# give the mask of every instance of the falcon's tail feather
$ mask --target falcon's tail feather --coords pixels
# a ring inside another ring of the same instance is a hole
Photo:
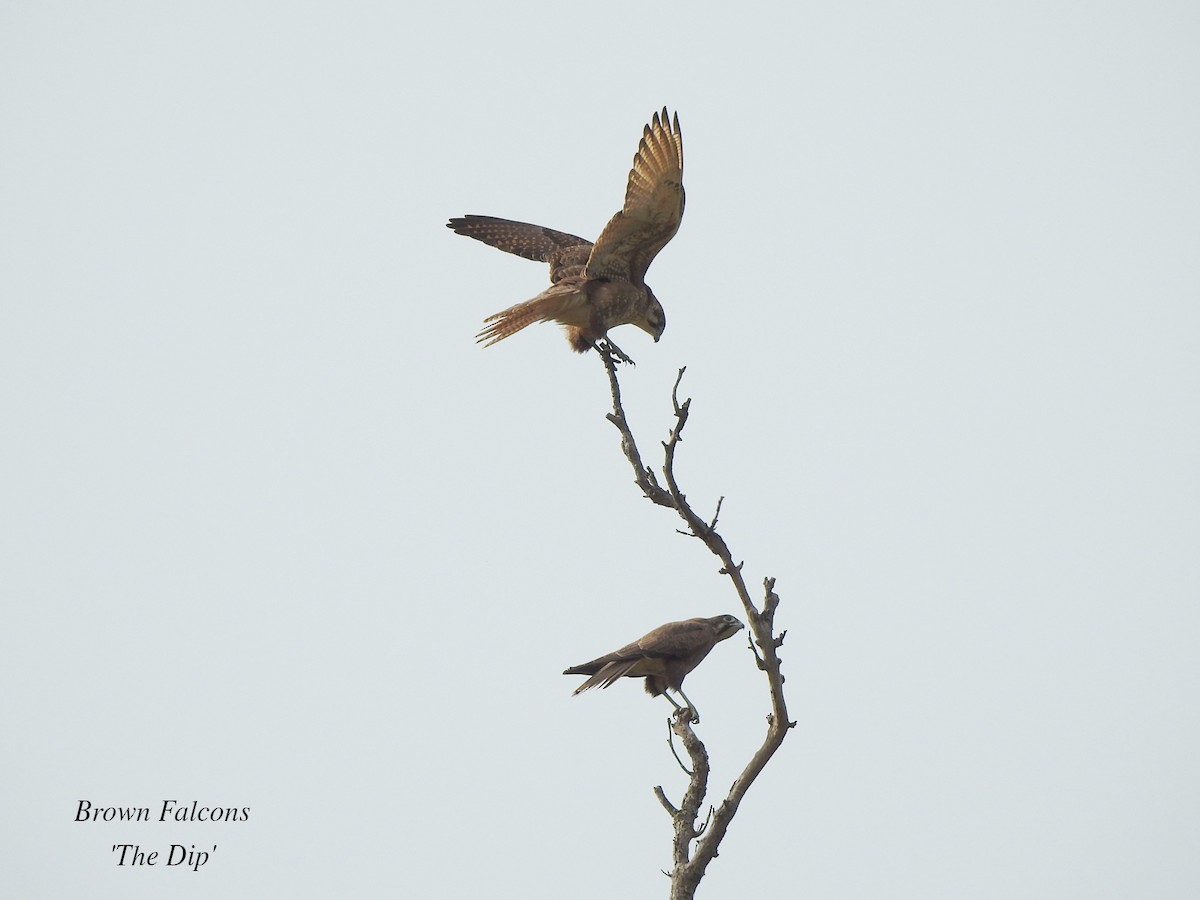
[[[587,319],[586,304],[576,285],[560,282],[533,298],[510,307],[486,318],[484,328],[476,335],[476,342],[488,346],[506,338],[537,322],[553,320],[571,328],[585,326]],[[589,342],[583,349],[591,348]]]
[[[572,692],[576,695],[594,687],[606,688],[622,677],[629,674],[639,661],[637,658],[606,663],[593,673],[582,670],[591,668],[591,666],[579,666],[565,670],[563,674],[589,674],[592,675]]]

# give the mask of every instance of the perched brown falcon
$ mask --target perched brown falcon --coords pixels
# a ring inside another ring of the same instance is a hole
[[[694,618],[662,625],[625,647],[586,663],[568,668],[563,674],[592,676],[573,691],[576,695],[598,685],[605,689],[621,677],[645,677],[645,689],[651,696],[664,695],[678,711],[683,708],[667,693],[668,688],[677,692],[691,710],[693,723],[700,721],[696,707],[682,691],[683,680],[707,655],[717,643],[730,637],[743,628],[744,624],[731,614],[707,618]]]
[[[551,320],[564,324],[571,347],[581,354],[606,339],[608,330],[623,324],[637,325],[658,341],[665,328],[665,312],[644,279],[649,264],[679,229],[685,201],[682,179],[682,141],[677,114],[670,120],[666,107],[646,126],[630,171],[624,205],[609,221],[594,245],[583,238],[528,223],[476,215],[450,219],[447,228],[508,252],[550,265],[551,286],[537,296],[488,317],[476,340],[490,346],[535,322]],[[608,339],[608,346],[623,361],[633,362]]]

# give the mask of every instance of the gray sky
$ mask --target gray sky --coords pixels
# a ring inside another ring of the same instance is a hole
[[[1200,891],[1200,565],[1200,169],[1200,11],[1191,3],[676,4],[329,4],[7,3],[0,7],[0,557],[7,623],[0,634],[6,794],[0,809],[0,883],[15,897],[613,896],[664,896],[671,826],[650,790],[684,785],[664,743],[667,705],[628,683],[573,699],[562,671],[673,619],[740,611],[711,558],[638,494],[618,449],[600,360],[572,355],[556,327],[538,326],[485,351],[472,342],[483,317],[541,290],[545,268],[450,234],[444,219],[469,212],[506,216],[593,237],[617,208],[642,125],[663,104],[680,111],[688,213],[648,277],[669,316],[661,344],[629,328],[613,335],[640,364],[622,375],[629,414],[649,457],[670,424],[669,388],[680,365],[694,406],[678,472],[698,509],[726,496],[721,523],[752,584],[776,575],[794,733],[746,801],[700,892],[715,899],[773,890],[801,898],[1192,898]],[[690,680],[719,798],[761,737],[768,698],[743,641],[722,643]],[[167,799],[252,810],[244,823],[75,823],[76,802],[155,808]],[[111,845],[218,847],[203,870],[116,867]]]

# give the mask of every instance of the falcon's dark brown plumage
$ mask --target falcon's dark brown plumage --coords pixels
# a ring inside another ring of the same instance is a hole
[[[652,260],[678,230],[684,207],[682,140],[677,115],[671,120],[665,107],[645,128],[629,175],[624,207],[614,215],[595,242],[533,224],[477,215],[451,219],[446,227],[507,252],[550,264],[551,286],[536,297],[488,317],[476,340],[490,346],[535,322],[551,320],[564,324],[571,347],[581,353],[607,338],[607,331],[622,324],[636,324],[658,341],[665,328],[665,312],[643,278]],[[616,355],[629,362],[628,358],[608,340]]]
[[[663,695],[678,709],[682,708],[666,691],[673,690],[679,694],[692,712],[692,720],[697,723],[699,719],[695,706],[682,691],[683,680],[707,655],[716,644],[743,629],[745,625],[731,614],[707,618],[693,618],[660,626],[636,641],[616,651],[586,663],[569,668],[562,674],[591,676],[573,692],[577,694],[597,686],[606,688],[622,677],[646,677],[645,689],[652,696]]]

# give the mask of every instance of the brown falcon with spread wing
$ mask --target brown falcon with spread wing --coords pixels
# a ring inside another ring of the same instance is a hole
[[[664,695],[677,709],[683,709],[666,691],[673,690],[681,696],[692,713],[692,722],[700,722],[696,707],[682,691],[683,680],[707,655],[717,643],[730,637],[743,628],[744,624],[731,614],[708,618],[694,618],[662,625],[625,647],[586,663],[569,668],[562,674],[591,676],[573,692],[577,694],[597,686],[606,688],[622,677],[645,677],[645,689],[651,696]]]
[[[536,225],[475,214],[449,220],[447,227],[507,252],[550,264],[551,286],[537,296],[488,317],[476,340],[489,346],[538,321],[555,321],[565,326],[571,347],[581,354],[604,340],[620,360],[633,362],[606,337],[609,330],[623,324],[635,324],[658,341],[665,328],[665,312],[644,279],[649,264],[679,229],[685,201],[682,179],[682,140],[677,114],[671,119],[665,107],[645,128],[629,175],[624,206],[611,219],[594,244],[580,237]]]

